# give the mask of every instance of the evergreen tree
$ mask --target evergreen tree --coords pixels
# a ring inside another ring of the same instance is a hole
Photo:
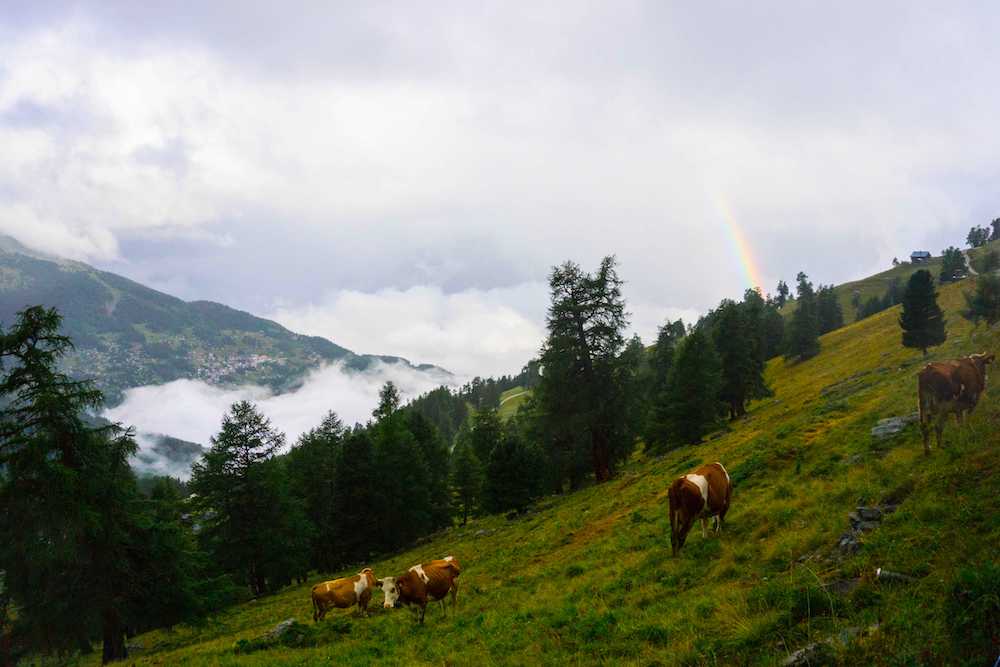
[[[658,331],[657,341],[649,360],[648,369],[649,378],[643,384],[642,389],[647,397],[647,404],[645,408],[645,419],[643,429],[643,438],[648,443],[657,438],[654,432],[653,407],[657,398],[662,395],[666,388],[677,345],[686,334],[686,329],[681,319],[672,322],[668,320]]]
[[[233,574],[248,586],[253,595],[259,596],[280,586],[288,578],[287,568],[299,569],[302,553],[290,554],[278,550],[274,542],[281,538],[288,539],[296,528],[305,528],[302,508],[293,502],[287,492],[287,478],[278,466],[272,465],[274,456],[283,445],[285,436],[271,427],[270,421],[249,401],[241,401],[233,404],[224,418],[220,432],[211,439],[211,447],[193,467],[190,487],[196,498],[196,507],[201,514],[202,529],[198,537],[223,572]],[[293,544],[279,545],[288,551],[300,543],[297,534]]]
[[[601,483],[610,479],[617,457],[634,443],[615,442],[616,433],[628,433],[621,423],[630,418],[631,411],[622,411],[621,396],[633,393],[627,384],[635,380],[634,371],[623,371],[621,364],[633,362],[632,355],[621,355],[625,342],[623,334],[628,322],[615,257],[606,257],[595,274],[584,273],[577,264],[568,262],[554,269],[550,277],[551,303],[547,317],[548,336],[542,349],[541,360],[544,370],[537,393],[542,412],[555,423],[550,431],[556,433],[557,440],[572,439],[571,433],[578,429],[586,434],[589,446],[589,458],[596,480]]]
[[[990,241],[1000,240],[1000,218],[996,218],[990,223],[992,227],[992,233],[990,237]]]
[[[967,244],[973,248],[977,248],[986,244],[990,238],[990,232],[988,229],[981,226],[973,226],[970,230],[967,236]]]
[[[699,442],[717,424],[720,411],[718,396],[722,382],[721,373],[721,363],[710,338],[702,327],[696,327],[679,345],[666,390],[653,409],[657,438],[650,445],[651,451],[661,451],[670,447]]]
[[[779,280],[777,287],[777,295],[775,302],[778,309],[783,308],[788,300],[790,291],[788,285],[783,280]]]
[[[804,360],[817,355],[820,349],[819,338],[819,319],[815,293],[812,285],[805,273],[800,272],[797,277],[797,307],[791,318],[787,340],[786,358]]]
[[[928,270],[920,270],[911,275],[904,293],[902,303],[902,313],[899,319],[899,323],[902,329],[902,344],[906,347],[921,349],[924,356],[927,356],[927,348],[941,344],[946,340],[945,320],[936,300],[937,295],[932,276]]]
[[[448,447],[431,422],[418,413],[411,412],[406,415],[407,426],[423,456],[428,466],[429,479],[427,489],[430,499],[430,529],[434,530],[450,525],[451,517],[448,499],[449,493],[450,456]]]
[[[953,246],[942,251],[943,260],[938,282],[945,283],[960,279],[966,275],[968,270],[964,253],[959,249]]]
[[[334,494],[331,512],[334,518],[334,534],[328,549],[335,554],[337,563],[334,569],[364,560],[369,556],[374,546],[370,534],[379,517],[381,496],[380,481],[375,460],[374,445],[368,429],[357,427],[345,434],[335,467]],[[405,469],[388,473],[397,476],[405,476]]]
[[[538,463],[544,457],[538,447],[522,438],[516,428],[505,428],[501,440],[491,453],[486,468],[483,502],[485,510],[492,513],[510,510],[523,511],[542,491],[542,470]]]
[[[981,274],[987,274],[996,272],[1000,267],[1000,253],[995,249],[990,249],[974,260],[974,265],[977,272]]]
[[[470,437],[470,443],[477,458],[481,461],[488,461],[493,448],[500,442],[502,435],[502,424],[496,409],[486,409],[477,413],[473,419]]]
[[[821,285],[817,291],[817,312],[819,323],[819,331],[820,335],[824,334],[844,326],[844,320],[843,311],[833,285],[829,285],[825,286]]]
[[[480,501],[483,483],[483,473],[482,466],[471,443],[469,431],[463,431],[458,435],[451,459],[451,483],[457,508],[462,517],[462,525],[466,524],[470,513],[474,512]]]
[[[89,427],[83,417],[86,410],[100,406],[103,396],[87,382],[72,381],[57,368],[72,343],[59,332],[61,318],[55,310],[34,306],[19,313],[13,327],[0,333],[0,529],[0,569],[3,575],[3,597],[16,608],[15,629],[28,646],[45,652],[88,649],[93,637],[101,637],[103,663],[126,658],[125,628],[186,617],[192,611],[183,586],[151,601],[142,596],[149,582],[161,571],[167,580],[184,569],[183,555],[151,521],[143,506],[128,459],[137,449],[130,432],[116,425],[100,428]]]
[[[785,319],[777,309],[773,305],[767,304],[763,317],[764,343],[764,361],[768,360],[781,354],[784,347],[785,329]]]
[[[292,447],[287,456],[287,466],[290,493],[302,502],[303,510],[313,528],[310,539],[309,562],[313,568],[326,572],[334,570],[339,563],[339,556],[332,548],[336,517],[333,513],[333,500],[335,492],[336,467],[344,435],[344,426],[336,414],[330,410],[319,426],[301,435],[298,442]]]
[[[373,414],[379,419],[372,427],[375,467],[379,474],[379,487],[374,506],[374,544],[386,552],[401,547],[430,532],[433,525],[433,511],[431,507],[430,483],[431,477],[429,466],[423,451],[410,431],[404,414],[397,409],[399,404],[398,393],[391,382],[387,382],[381,393],[380,403]]]
[[[967,319],[977,325],[984,320],[990,326],[1000,321],[1000,277],[993,274],[983,274],[977,277],[975,290],[972,294],[964,293],[967,308],[962,314]]]
[[[756,369],[753,354],[754,342],[743,313],[738,305],[730,300],[724,300],[717,310],[713,329],[715,345],[721,364],[721,381],[718,398],[729,407],[729,419],[734,419],[745,414],[745,405],[748,400]]]

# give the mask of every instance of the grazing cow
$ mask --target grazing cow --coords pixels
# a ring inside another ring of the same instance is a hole
[[[973,411],[986,388],[987,366],[995,360],[995,355],[983,353],[953,360],[929,363],[918,373],[918,409],[925,454],[930,452],[929,433],[933,421],[937,445],[941,448],[943,427],[948,415],[954,413],[959,424],[963,422],[965,414]]]
[[[732,488],[729,476],[722,463],[716,462],[700,466],[693,471],[680,477],[673,482],[668,493],[672,553],[675,557],[683,545],[687,535],[695,519],[701,519],[703,536],[707,537],[707,519],[715,516],[715,533],[721,532],[725,515],[729,509]]]
[[[318,621],[325,617],[326,612],[331,608],[347,608],[357,603],[359,611],[362,615],[367,615],[367,606],[370,600],[376,581],[371,568],[365,568],[359,574],[318,584],[313,587],[311,593],[312,602],[314,609],[314,621]]]
[[[454,557],[448,556],[442,559],[416,565],[400,576],[380,578],[375,584],[384,591],[384,608],[390,609],[399,604],[416,606],[419,622],[423,623],[428,600],[440,601],[444,611],[444,599],[450,592],[452,608],[455,607],[458,588],[457,578],[461,570],[459,563]]]

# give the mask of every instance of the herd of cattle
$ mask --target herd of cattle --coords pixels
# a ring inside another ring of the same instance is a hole
[[[440,601],[444,611],[446,597],[450,594],[452,608],[456,603],[460,565],[453,556],[416,565],[399,576],[376,579],[371,568],[366,568],[356,575],[318,584],[311,591],[315,622],[321,620],[330,608],[347,608],[356,604],[364,616],[374,588],[383,590],[385,610],[404,605],[416,610],[419,622],[423,623],[428,601]],[[995,354],[974,354],[963,358],[926,364],[918,374],[919,417],[925,452],[929,452],[929,430],[933,422],[939,448],[944,422],[952,412],[960,425],[965,414],[972,412],[986,388],[987,366],[995,360]],[[676,556],[696,519],[701,521],[703,537],[707,537],[707,521],[714,517],[714,532],[720,533],[730,504],[732,486],[729,474],[720,462],[703,465],[675,480],[668,491],[672,554]]]

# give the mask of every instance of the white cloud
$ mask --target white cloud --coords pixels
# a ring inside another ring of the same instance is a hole
[[[387,350],[416,362],[433,363],[458,374],[492,376],[517,373],[528,360],[537,355],[544,333],[536,313],[547,300],[547,287],[535,282],[510,288],[487,290],[470,290],[449,294],[436,287],[415,287],[405,290],[383,290],[373,293],[345,290],[333,293],[320,303],[294,307],[280,307],[268,317],[295,331],[327,337],[355,351],[373,353]],[[525,315],[534,312],[536,317]]]
[[[177,380],[166,384],[138,387],[126,391],[124,402],[102,414],[108,419],[135,426],[140,433],[160,433],[208,446],[210,438],[219,431],[223,416],[234,402],[248,400],[255,402],[276,428],[286,434],[288,445],[293,443],[304,432],[318,425],[329,409],[335,411],[346,424],[365,423],[378,402],[378,391],[385,381],[391,380],[399,387],[404,402],[443,384],[456,383],[461,379],[441,374],[417,371],[403,366],[378,362],[367,373],[346,372],[340,364],[329,365],[308,375],[299,390],[274,396],[267,388],[251,386],[221,388],[194,380]],[[147,469],[177,471],[164,461],[157,462],[151,448],[151,439],[139,439]]]

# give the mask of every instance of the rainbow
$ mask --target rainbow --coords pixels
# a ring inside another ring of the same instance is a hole
[[[728,204],[720,198],[715,198],[716,204],[731,242],[731,246],[738,262],[741,266],[746,278],[748,287],[756,287],[764,289],[763,275],[754,257],[751,247],[742,230],[737,224],[734,216]]]

